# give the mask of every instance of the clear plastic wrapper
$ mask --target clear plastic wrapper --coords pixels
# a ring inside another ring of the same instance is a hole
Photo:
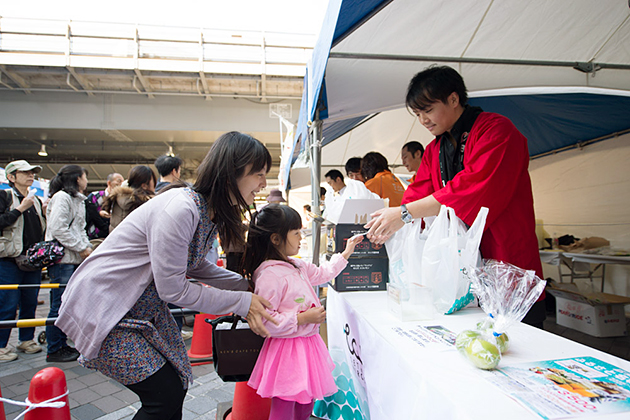
[[[468,358],[476,367],[487,370],[496,368],[500,361],[502,356],[509,348],[509,338],[506,331],[513,323],[520,322],[543,291],[546,282],[537,277],[533,271],[524,270],[510,264],[492,260],[485,260],[482,267],[466,269],[464,273],[471,281],[471,290],[479,300],[481,306],[488,317],[476,324],[476,329],[462,331],[457,337],[455,345],[459,352]]]
[[[510,264],[494,260],[485,260],[482,267],[467,269],[465,273],[471,280],[471,289],[473,293],[479,300],[480,305],[486,314],[493,319],[493,332],[496,337],[506,331],[512,325],[522,320],[545,288],[546,282],[535,275],[534,271],[522,269]]]

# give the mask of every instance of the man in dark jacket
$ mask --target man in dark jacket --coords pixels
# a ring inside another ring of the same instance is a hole
[[[18,160],[9,163],[4,170],[11,189],[0,191],[0,228],[2,232],[0,239],[0,284],[37,285],[41,284],[41,270],[31,271],[23,271],[15,260],[25,257],[26,251],[34,244],[43,240],[45,225],[41,201],[34,194],[34,189],[31,189],[35,175],[41,171],[41,166],[31,165],[26,160]],[[19,319],[31,319],[35,318],[39,288],[12,290],[0,290],[0,320],[15,320],[16,312],[19,305]],[[19,329],[19,343],[17,350],[30,354],[42,351],[41,347],[33,340],[35,327]],[[0,362],[15,360],[18,356],[8,345],[11,329],[0,329]]]

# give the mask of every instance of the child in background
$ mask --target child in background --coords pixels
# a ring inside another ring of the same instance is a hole
[[[300,246],[302,221],[298,212],[286,205],[270,204],[254,215],[250,227],[245,258],[244,271],[247,277],[253,280],[256,293],[270,301],[272,309],[267,309],[278,324],[264,323],[270,333],[270,337],[266,339],[248,383],[263,398],[272,398],[269,420],[305,420],[310,418],[315,400],[334,394],[338,390],[332,375],[334,365],[319,332],[319,325],[325,321],[325,312],[312,286],[326,283],[339,274],[347,265],[347,261],[361,237],[349,239],[345,250],[340,254],[335,254],[329,262],[323,262],[321,267],[289,256],[297,254]]]

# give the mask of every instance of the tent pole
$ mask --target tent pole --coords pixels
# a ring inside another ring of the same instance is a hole
[[[317,111],[315,120],[312,124],[311,128],[312,130],[310,147],[311,149],[311,172],[312,206],[312,210],[316,215],[321,216],[320,206],[321,202],[320,195],[321,171],[321,152],[322,130],[322,122],[319,118],[319,111]],[[321,220],[312,220],[312,248],[313,252],[312,259],[313,264],[319,266],[319,258],[321,227]]]

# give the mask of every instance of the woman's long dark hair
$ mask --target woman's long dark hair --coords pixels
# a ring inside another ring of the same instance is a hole
[[[128,184],[130,188],[137,189],[141,189],[143,184],[149,185],[151,180],[153,180],[155,186],[157,179],[155,174],[150,167],[142,165],[137,165],[132,168],[129,172],[128,177]]]
[[[227,247],[231,244],[242,246],[244,242],[241,229],[241,215],[243,210],[249,210],[249,206],[241,195],[236,180],[243,176],[258,172],[264,169],[268,172],[271,168],[272,158],[266,147],[258,140],[246,134],[235,132],[229,132],[220,136],[214,143],[198,169],[198,176],[193,188],[197,192],[203,196],[214,213],[214,221],[217,225],[219,235]],[[237,201],[237,206],[232,203],[231,196],[235,197]],[[244,173],[248,165],[253,165],[248,173]]]
[[[254,272],[265,260],[278,260],[290,262],[278,249],[273,243],[271,239],[272,234],[278,234],[282,239],[282,243],[284,243],[290,230],[302,229],[302,221],[298,212],[292,208],[286,205],[274,204],[269,204],[254,215],[250,224],[248,235],[246,251],[243,260],[243,267],[242,272],[247,278],[251,280]]]
[[[72,164],[63,166],[49,184],[49,196],[52,197],[57,192],[61,190],[64,191],[73,197],[76,197],[79,192],[78,179],[84,174],[88,174],[87,170],[80,166]]]

